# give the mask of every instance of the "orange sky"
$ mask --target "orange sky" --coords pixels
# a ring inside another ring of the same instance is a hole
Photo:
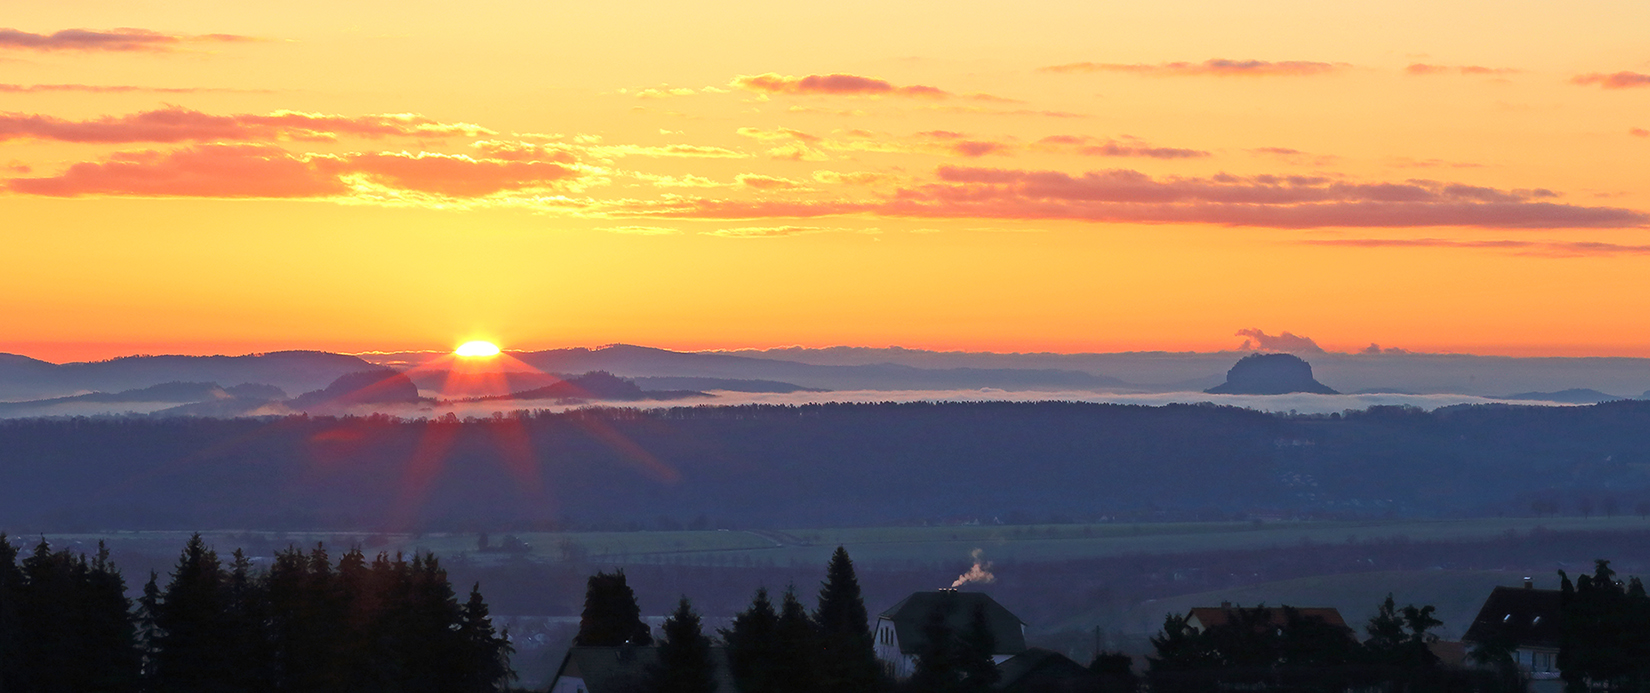
[[[477,337],[520,349],[626,342],[678,348],[856,345],[1023,351],[1207,350],[1236,348],[1236,329],[1290,330],[1336,351],[1381,346],[1474,353],[1650,356],[1650,208],[1643,164],[1650,140],[1650,52],[1641,41],[1650,6],[1631,2],[870,3],[200,2],[26,1],[7,5],[0,50],[0,350],[62,361],[134,353],[235,353],[296,347],[346,351],[443,348]]]

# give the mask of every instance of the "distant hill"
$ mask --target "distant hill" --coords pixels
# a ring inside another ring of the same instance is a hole
[[[285,351],[239,356],[130,356],[104,361],[55,364],[10,354],[0,354],[0,401],[33,400],[69,396],[91,392],[115,393],[173,382],[213,382],[222,384],[263,383],[291,392],[301,392],[323,387],[343,374],[373,368],[371,364],[353,356],[314,351]]]
[[[287,402],[287,406],[296,410],[344,410],[358,405],[416,403],[424,401],[413,381],[401,372],[390,369],[374,369],[341,375],[323,389],[305,393]]]
[[[700,391],[646,391],[635,382],[604,371],[595,371],[564,379],[547,386],[500,396],[475,397],[471,401],[542,400],[559,400],[635,401],[653,399],[679,399],[705,395]]]
[[[922,368],[889,363],[843,366],[824,366],[770,359],[702,352],[682,352],[628,345],[613,345],[597,348],[575,348],[513,354],[516,358],[543,371],[567,373],[604,371],[627,377],[684,377],[780,381],[808,388],[835,390],[962,389],[992,388],[1026,390],[1045,389],[1054,390],[1131,389],[1129,384],[1116,378],[1071,370],[998,368]]]
[[[759,393],[786,393],[812,391],[826,391],[819,388],[809,388],[785,382],[766,380],[696,377],[639,377],[631,379],[645,390],[690,390],[699,391],[716,390],[734,392]]]
[[[166,411],[179,408],[175,405],[212,405],[195,407],[189,411],[222,413],[197,415],[240,415],[270,402],[285,399],[285,393],[278,387],[261,384],[245,384],[224,388],[215,383],[173,382],[114,393],[97,393],[14,402],[0,402],[0,417],[65,416],[113,413]]]
[[[465,422],[307,416],[274,420],[129,418],[0,421],[0,525],[18,531],[70,526],[127,528],[260,527],[267,529],[425,527],[464,528],[486,523],[627,522],[710,515],[726,526],[809,527],[999,518],[1228,519],[1247,516],[1377,518],[1549,513],[1642,516],[1650,506],[1650,402],[1621,401],[1581,407],[1482,405],[1426,411],[1391,406],[1330,416],[1286,416],[1222,406],[996,402],[591,409]],[[410,479],[408,464],[422,454],[431,465]]]
[[[1630,398],[1610,394],[1591,389],[1581,388],[1577,388],[1553,392],[1528,392],[1509,395],[1498,399],[1533,401],[1541,401],[1572,404],[1593,404]]]
[[[1226,382],[1205,391],[1212,394],[1274,395],[1294,393],[1307,393],[1333,395],[1339,393],[1313,379],[1312,366],[1306,361],[1292,354],[1273,353],[1269,354],[1252,354],[1241,359],[1228,372]]]

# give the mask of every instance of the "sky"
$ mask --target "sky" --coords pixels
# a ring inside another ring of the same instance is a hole
[[[685,350],[846,345],[999,351],[1219,350],[1239,347],[1243,330],[1288,331],[1340,352],[1380,345],[1418,351],[1521,355],[1650,356],[1650,207],[1644,163],[1650,148],[1650,6],[1640,2],[892,2],[258,2],[15,0],[0,23],[0,350],[61,362],[138,353],[240,353],[296,348],[348,351],[450,348],[474,338],[521,350],[625,342]]]

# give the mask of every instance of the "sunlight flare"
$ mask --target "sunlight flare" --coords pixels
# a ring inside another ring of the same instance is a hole
[[[491,342],[483,341],[470,341],[459,346],[453,353],[457,356],[467,358],[485,358],[497,356],[501,353],[500,348]]]

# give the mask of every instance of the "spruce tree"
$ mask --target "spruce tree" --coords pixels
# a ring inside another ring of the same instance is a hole
[[[938,604],[926,616],[922,629],[923,639],[917,653],[915,670],[907,683],[910,693],[962,693],[965,689],[962,685],[964,674],[959,665],[964,659],[960,640],[949,625],[949,617],[955,605],[947,600]]]
[[[642,621],[634,593],[627,583],[623,569],[611,574],[599,572],[588,579],[585,603],[575,644],[585,646],[649,645],[652,641],[647,625]]]
[[[251,562],[242,550],[235,549],[225,584],[226,610],[224,616],[230,640],[222,645],[229,653],[232,680],[226,682],[226,688],[251,693],[270,690],[273,683],[273,663],[268,626],[269,613],[266,586],[260,575],[254,572]]]
[[[217,556],[205,543],[200,534],[194,534],[187,543],[160,602],[155,622],[159,634],[155,655],[155,681],[157,690],[167,693],[212,693],[223,690],[224,682],[231,679],[232,659],[222,645],[231,640],[225,626],[224,575]]]
[[[509,658],[514,653],[507,634],[495,631],[484,599],[477,582],[473,587],[463,608],[461,633],[466,645],[466,660],[464,668],[464,681],[460,691],[480,693],[494,691],[516,678],[516,673],[509,667]]]
[[[22,650],[23,630],[19,605],[23,597],[24,581],[23,575],[17,564],[18,551],[5,534],[0,532],[0,693],[13,693],[25,690],[22,674],[26,665]]]
[[[152,570],[150,577],[143,587],[141,596],[138,601],[137,620],[137,645],[141,661],[140,673],[141,689],[148,691],[158,690],[158,652],[161,639],[161,632],[158,624],[162,595],[158,582],[158,575]]]
[[[820,653],[817,673],[823,690],[856,693],[875,691],[881,687],[881,670],[875,658],[874,639],[870,631],[868,615],[851,560],[844,547],[838,546],[829,563],[826,578],[822,585],[814,618],[820,633]]]
[[[997,648],[997,643],[983,602],[976,603],[970,614],[970,621],[961,638],[957,668],[962,677],[961,689],[973,693],[985,693],[991,690],[1001,677],[993,658]]]
[[[769,598],[766,588],[759,588],[749,608],[735,616],[730,628],[719,632],[727,648],[730,672],[740,691],[744,693],[773,693],[777,681],[790,674],[779,668],[778,630],[779,618]]]
[[[792,586],[784,594],[775,630],[775,642],[774,669],[782,673],[771,689],[775,693],[821,693],[826,690],[820,687],[817,672],[819,657],[819,637],[815,627]]]
[[[655,693],[715,693],[717,686],[715,675],[715,664],[711,657],[710,640],[703,635],[700,617],[693,610],[689,599],[683,595],[676,610],[663,624],[663,640],[658,648],[658,662],[648,672],[649,690]]]

